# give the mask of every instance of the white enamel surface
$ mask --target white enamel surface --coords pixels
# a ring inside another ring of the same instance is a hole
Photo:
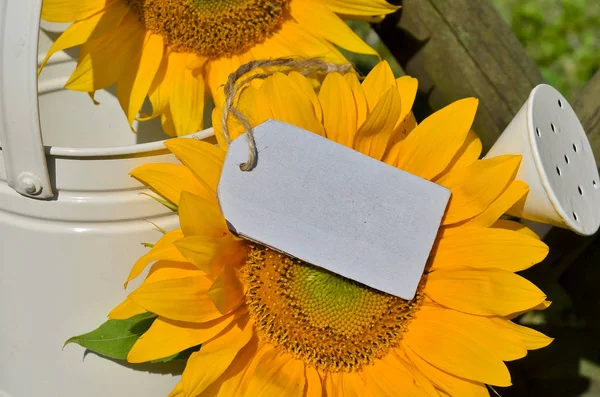
[[[530,192],[522,212],[513,214],[531,220],[570,229],[579,234],[590,235],[596,232],[600,224],[600,180],[591,147],[582,126],[573,110],[567,101],[557,90],[547,85],[539,85],[533,91],[525,104],[485,157],[491,157],[503,154],[523,154],[523,159],[517,178],[529,184]]]
[[[50,180],[56,193],[51,200],[38,200],[21,196],[7,184],[7,171],[3,164],[8,147],[0,149],[0,396],[5,397],[105,397],[162,397],[167,395],[179,380],[180,365],[162,365],[128,366],[90,354],[84,355],[84,349],[76,345],[62,346],[69,337],[90,331],[106,320],[107,313],[127,296],[137,283],[125,291],[122,285],[136,259],[148,251],[140,242],[156,242],[161,236],[150,222],[168,230],[178,227],[178,218],[174,213],[142,193],[151,193],[127,174],[136,167],[148,163],[178,163],[161,142],[151,141],[166,138],[155,123],[151,132],[132,133],[114,95],[107,91],[99,91],[96,97],[103,104],[95,107],[86,93],[64,91],[62,87],[75,66],[76,53],[57,53],[39,78],[39,109],[45,149],[39,143],[39,149],[45,151]],[[52,41],[65,26],[43,24],[38,62],[43,58]],[[10,1],[11,5],[20,4],[24,7],[32,7],[31,2]],[[22,108],[35,118],[37,107]],[[209,129],[196,135],[200,139],[212,134]],[[0,11],[8,1],[0,0]]]
[[[248,154],[246,134],[234,140],[229,148],[219,184],[218,195],[223,215],[238,233],[247,238],[371,287],[408,300],[414,297],[451,193],[445,188],[405,172],[312,133],[279,121],[270,120],[254,128],[254,134],[259,152],[257,166],[248,172],[240,171],[239,164],[246,161]]]

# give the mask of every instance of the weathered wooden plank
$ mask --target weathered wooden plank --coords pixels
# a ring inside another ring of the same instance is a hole
[[[489,1],[473,0],[403,0],[403,9],[373,27],[407,73],[419,79],[420,93],[428,95],[429,104],[435,110],[463,97],[476,96],[481,102],[474,128],[483,140],[484,148],[489,148],[524,103],[532,88],[543,81],[542,77],[537,67],[527,55],[515,35],[503,21]]]
[[[593,150],[595,155],[596,162],[600,165],[600,70],[598,70],[589,82],[577,93],[573,102],[573,106],[582,123],[590,141]]]

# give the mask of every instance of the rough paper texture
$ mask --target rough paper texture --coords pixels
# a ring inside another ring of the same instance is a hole
[[[258,149],[258,163],[251,172],[240,171],[239,165],[247,160],[249,150],[245,134],[233,141],[227,154],[218,189],[219,202],[224,216],[239,235],[384,292],[406,299],[413,298],[435,238],[450,195],[447,189],[378,161],[353,150],[294,126],[278,121],[270,120],[255,128],[254,133]]]

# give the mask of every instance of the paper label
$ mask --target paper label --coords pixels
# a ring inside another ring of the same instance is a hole
[[[249,150],[245,134],[233,141],[229,147],[218,188],[218,197],[223,215],[240,236],[379,290],[408,300],[414,297],[427,260],[439,228],[450,194],[446,188],[403,171],[298,127],[275,120],[269,120],[253,129],[258,149],[258,163],[251,171],[241,171],[239,165],[247,161]]]

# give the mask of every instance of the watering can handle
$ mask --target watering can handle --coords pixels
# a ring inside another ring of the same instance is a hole
[[[50,198],[54,195],[49,176],[42,138],[39,116],[37,82],[37,53],[39,28],[42,0],[0,0],[0,140],[5,166],[8,185],[22,195],[35,198]]]

